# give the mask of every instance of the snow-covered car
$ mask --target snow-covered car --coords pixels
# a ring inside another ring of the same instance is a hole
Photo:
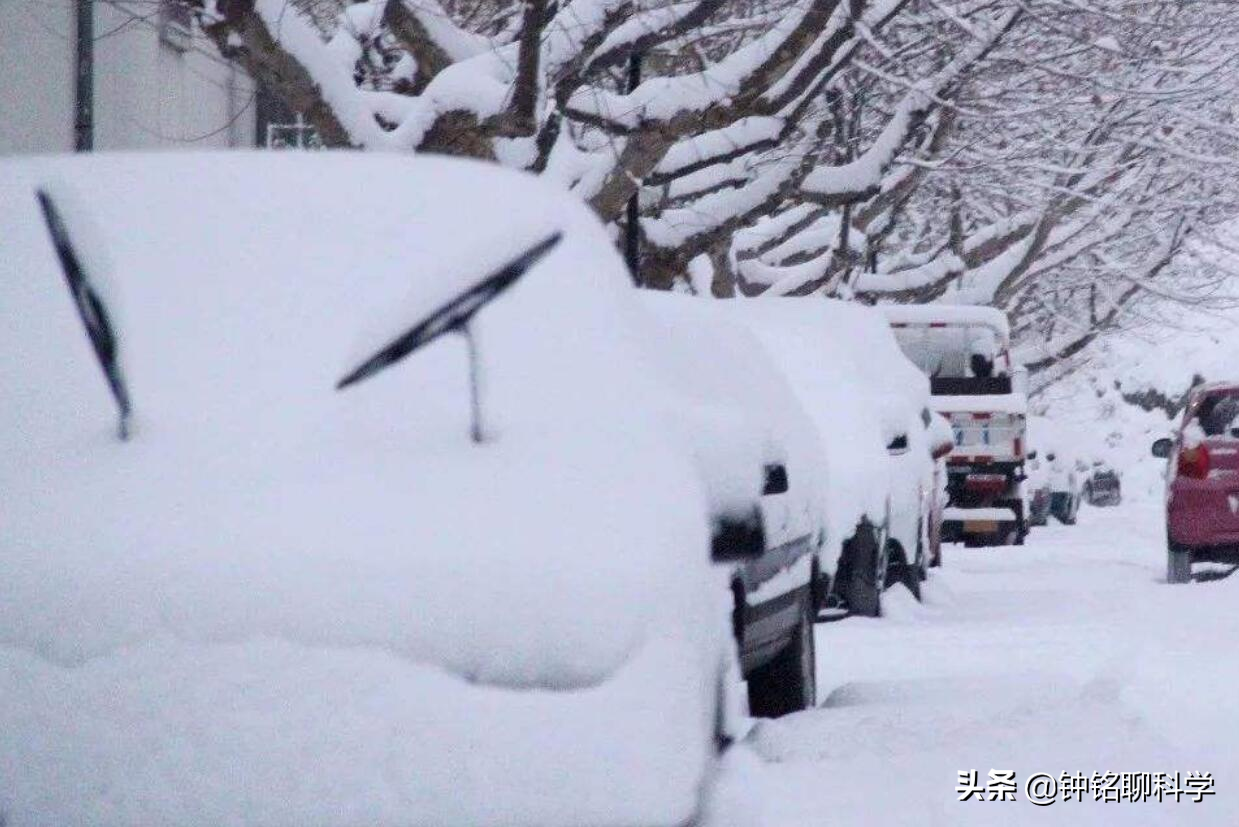
[[[1045,456],[1046,466],[1046,485],[1050,493],[1049,514],[1064,525],[1075,525],[1082,498],[1082,490],[1079,474],[1081,464],[1064,457],[1052,449],[1048,449]]]
[[[1193,387],[1175,437],[1156,440],[1152,455],[1168,460],[1166,471],[1167,577],[1169,583],[1190,583],[1192,564],[1200,562],[1239,563],[1239,382],[1214,382]]]
[[[666,381],[653,373],[655,330],[603,228],[580,202],[535,178],[468,161],[343,153],[84,156],[0,162],[0,366],[6,402],[0,409],[0,744],[0,811],[6,824],[683,824],[694,818],[718,761],[724,686],[733,663],[723,571],[709,564],[713,515],[697,458],[668,420]],[[735,490],[760,496],[760,467]]]
[[[942,500],[937,461],[950,448],[950,432],[928,409],[928,380],[903,356],[883,319],[869,308],[846,302],[764,298],[742,301],[705,303],[710,312],[742,324],[754,333],[786,377],[816,429],[825,468],[824,500],[826,545],[821,556],[821,572],[831,579],[833,595],[853,614],[879,616],[883,589],[895,582],[904,582],[917,594],[924,570],[940,561],[937,542]]]
[[[748,329],[716,312],[715,302],[665,292],[643,291],[644,304],[661,324],[660,346],[679,420],[699,456],[718,513],[741,513],[751,498],[747,482],[753,468],[764,468],[763,489],[759,501],[764,549],[760,556],[734,565],[729,576],[733,602],[733,627],[752,716],[772,717],[814,706],[816,696],[814,625],[829,582],[822,569],[821,550],[826,537],[823,489],[824,459],[816,429],[778,367]]]
[[[1028,523],[1030,527],[1042,527],[1047,525],[1050,513],[1051,493],[1049,481],[1042,460],[1037,451],[1031,449],[1027,455],[1027,460],[1025,465],[1026,479],[1024,483],[1024,490],[1027,502]]]
[[[1026,496],[1022,488],[1027,440],[1027,399],[1021,389],[1026,383],[1026,373],[1011,360],[1009,323],[1004,313],[991,307],[936,305],[890,305],[881,307],[903,351],[930,379],[934,409],[949,419],[957,445],[947,459],[949,502],[944,519],[944,536],[951,541],[963,540],[968,545],[1021,544],[1027,533]]]

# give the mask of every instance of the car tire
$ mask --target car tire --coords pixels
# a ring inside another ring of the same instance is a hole
[[[1068,518],[1064,522],[1065,525],[1075,525],[1077,522],[1078,514],[1082,504],[1081,498],[1078,495],[1070,501]]]
[[[1185,584],[1191,582],[1191,575],[1192,555],[1190,549],[1172,543],[1168,543],[1167,583],[1172,584]]]
[[[1024,546],[1028,533],[1028,526],[1022,522],[1017,523],[1010,545],[1017,546]]]
[[[843,597],[851,614],[866,617],[881,617],[881,594],[886,581],[886,557],[879,543],[876,528],[866,520],[861,522],[853,536],[845,541],[843,555],[846,561],[846,576],[841,583]]]
[[[905,552],[898,544],[893,542],[888,544],[887,558],[888,562],[884,583],[885,589],[897,584],[904,585],[919,603],[921,596],[919,567],[908,562]]]
[[[773,718],[816,706],[815,619],[811,604],[813,600],[810,589],[805,589],[799,599],[801,616],[791,640],[773,660],[751,673],[747,680],[750,714],[755,717]]]
[[[929,530],[927,521],[922,520],[918,534],[916,559],[914,567],[918,583],[927,581],[931,564],[929,550]]]

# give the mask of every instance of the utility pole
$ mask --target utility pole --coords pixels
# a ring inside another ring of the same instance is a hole
[[[625,259],[634,283],[638,287],[642,286],[640,271],[639,201],[639,192],[640,184],[629,199],[626,209],[625,244]],[[630,56],[628,66],[627,90],[630,94],[641,83],[642,58],[640,53],[634,51]]]
[[[94,144],[94,97],[93,93],[94,79],[94,21],[93,0],[76,0],[76,29],[74,147],[77,152],[92,151]]]

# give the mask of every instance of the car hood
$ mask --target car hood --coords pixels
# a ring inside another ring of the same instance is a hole
[[[708,514],[691,456],[672,437],[647,357],[647,332],[625,272],[600,225],[579,202],[533,178],[467,162],[391,157],[190,154],[53,159],[1,164],[0,279],[0,368],[6,395],[0,423],[0,642],[73,663],[155,636],[216,641],[267,635],[308,644],[373,646],[442,665],[473,681],[568,689],[597,683],[618,669],[643,640],[678,617],[699,618],[710,592]],[[334,390],[347,369],[457,291],[553,231],[564,241],[504,295],[478,313],[476,328],[488,441],[471,444],[467,350],[460,336],[444,337],[352,389]],[[116,439],[116,410],[66,287],[33,194],[44,185],[55,194],[113,318],[134,410],[131,439]]]

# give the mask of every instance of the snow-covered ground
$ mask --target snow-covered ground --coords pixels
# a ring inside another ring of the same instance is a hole
[[[1164,530],[1159,500],[1140,496],[1115,509],[1083,509],[1078,526],[1037,528],[1024,548],[969,549],[947,546],[944,565],[926,585],[924,605],[897,589],[889,594],[882,620],[852,619],[817,626],[819,709],[756,725],[745,743],[762,761],[744,762],[745,786],[761,792],[757,822],[770,825],[1024,825],[1233,825],[1239,822],[1239,699],[1239,664],[1233,656],[1239,635],[1239,576],[1172,587],[1164,584]],[[1028,801],[1024,783],[1037,772],[1060,779],[1063,772],[1082,775],[1137,773],[1211,773],[1216,794],[1192,801],[1096,802],[1093,794],[1040,807]],[[983,788],[992,770],[1015,772],[1015,801],[959,801],[959,772],[974,770]]]

